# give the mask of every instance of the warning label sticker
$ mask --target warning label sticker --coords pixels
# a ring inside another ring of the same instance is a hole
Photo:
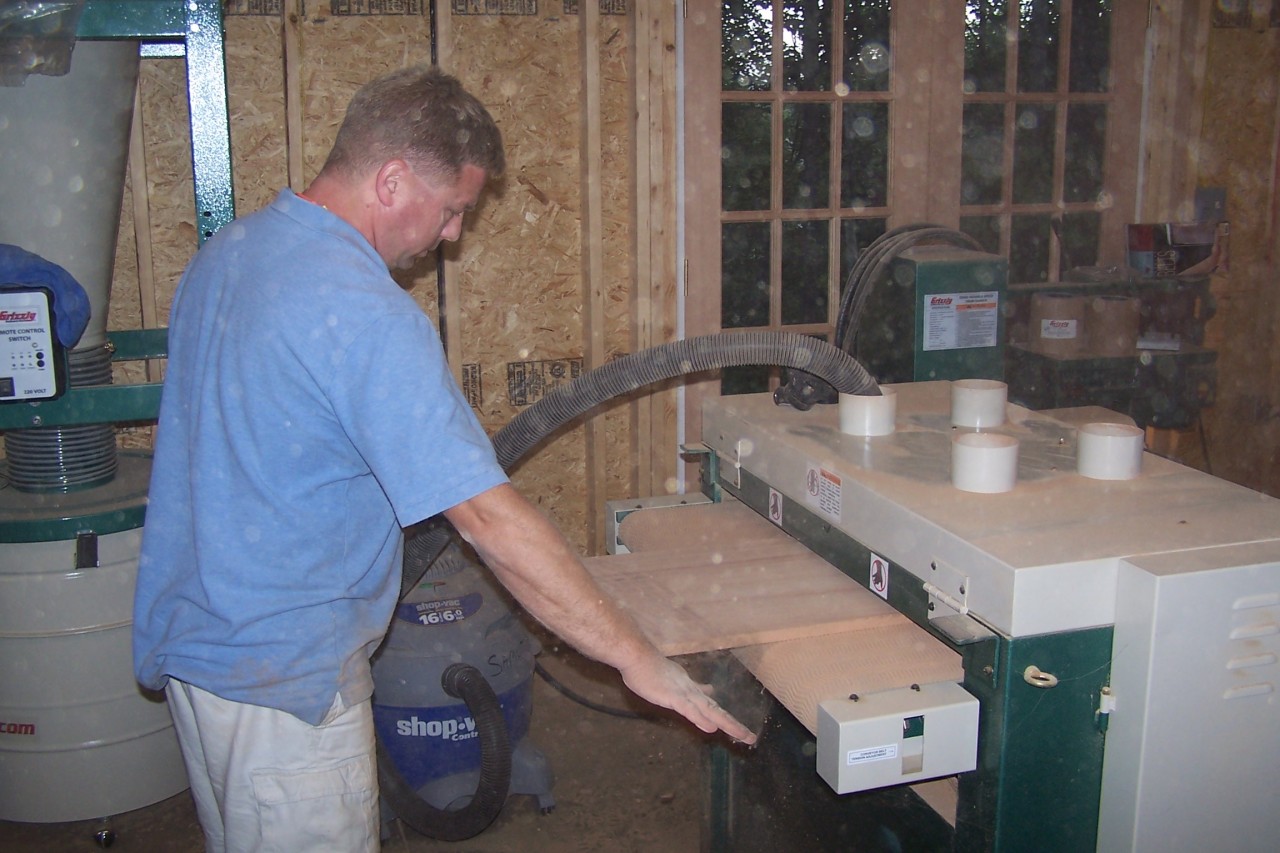
[[[833,521],[840,522],[842,512],[841,477],[816,465],[809,465],[806,476],[806,503],[820,514]]]
[[[981,291],[946,294],[934,294],[925,298],[923,349],[929,351],[990,347],[997,345],[999,309],[999,291]]]

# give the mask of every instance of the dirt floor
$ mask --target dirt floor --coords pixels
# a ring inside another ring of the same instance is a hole
[[[513,796],[490,828],[469,841],[448,843],[430,840],[397,822],[383,848],[388,853],[452,850],[462,853],[540,853],[555,851],[610,851],[614,853],[682,853],[700,850],[706,789],[703,765],[707,751],[701,734],[681,721],[624,719],[592,710],[565,697],[541,678],[535,677],[530,741],[546,754],[556,779],[552,793],[557,804],[550,814],[541,814],[532,796]],[[116,835],[110,850],[146,853],[193,853],[204,849],[190,796],[185,792],[160,803],[111,818],[110,827]],[[540,660],[546,670],[569,687],[594,702],[613,707],[647,710],[628,697],[616,674],[546,640]],[[102,823],[91,820],[64,824],[26,824],[0,821],[0,849],[12,853],[54,853],[101,850],[94,837]]]

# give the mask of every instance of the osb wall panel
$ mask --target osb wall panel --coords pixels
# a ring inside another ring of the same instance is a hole
[[[520,412],[519,399],[535,402],[545,389],[580,368],[584,351],[581,239],[580,141],[582,133],[578,18],[564,13],[560,3],[542,3],[537,15],[455,15],[449,67],[486,103],[503,130],[508,162],[506,180],[483,204],[459,248],[463,363],[474,366],[481,420],[492,432]],[[610,357],[626,350],[630,332],[630,82],[627,75],[628,30],[623,16],[601,17],[602,182],[604,235],[606,349]],[[585,502],[586,452],[584,430],[579,426],[560,432],[514,471],[515,485],[546,508],[579,547],[584,547],[590,511]],[[606,415],[606,445],[597,464],[605,464],[610,498],[630,494],[629,424],[624,407],[614,404]]]
[[[559,2],[543,2],[537,15],[458,15],[452,19],[449,69],[488,105],[504,132],[509,174],[483,198],[455,252],[461,302],[448,333],[459,336],[468,393],[485,428],[492,433],[581,367],[583,352],[579,145],[582,132],[578,19]],[[158,320],[164,325],[179,275],[196,248],[185,63],[168,58],[143,60],[140,83],[149,243],[154,287],[140,289],[133,211],[136,182],[132,168],[123,205],[110,323],[113,330],[142,327],[142,299],[154,299]],[[360,84],[386,70],[431,59],[429,20],[421,15],[332,15],[330,4],[309,2],[296,27],[301,51],[293,68],[301,94],[303,183],[318,172],[339,126],[346,103]],[[280,15],[230,14],[226,20],[227,79],[236,211],[242,215],[265,205],[287,181],[286,80]],[[602,177],[607,358],[627,352],[631,333],[631,82],[628,77],[629,27],[625,15],[603,15],[600,30]],[[587,463],[583,429],[565,430],[527,459],[513,475],[518,487],[545,508],[579,547],[585,547],[589,512],[582,487]],[[600,463],[606,466],[609,497],[630,496],[630,426],[624,405],[610,405]],[[400,277],[430,315],[438,315],[434,258]],[[124,368],[116,381],[141,381],[143,366]],[[508,382],[523,368],[524,381]]]
[[[1198,186],[1227,188],[1227,216],[1231,224],[1229,271],[1213,280],[1219,311],[1208,327],[1210,341],[1219,351],[1219,386],[1217,404],[1205,413],[1213,474],[1274,494],[1280,494],[1280,464],[1275,449],[1280,446],[1280,422],[1274,414],[1280,395],[1280,372],[1273,344],[1280,303],[1274,292],[1279,271],[1271,248],[1276,238],[1268,212],[1275,188],[1274,164],[1280,73],[1280,29],[1213,27],[1209,35],[1203,129],[1198,160]]]

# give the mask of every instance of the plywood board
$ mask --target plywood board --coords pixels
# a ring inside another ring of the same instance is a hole
[[[720,503],[638,510],[623,518],[618,538],[635,553],[586,561],[601,586],[637,619],[643,631],[668,655],[728,648],[803,725],[815,734],[819,702],[916,684],[963,680],[960,656],[745,505],[728,498]]]
[[[916,684],[963,680],[962,661],[958,654],[903,617],[897,624],[866,623],[852,630],[834,634],[738,648],[733,653],[787,709],[812,733],[816,734],[818,704],[829,699],[847,699],[852,694],[864,694]]]
[[[906,619],[874,595],[804,547],[779,532],[780,540],[761,540],[719,548],[671,549],[586,559],[587,568],[607,594],[633,615],[645,634],[666,655],[677,655],[826,634],[852,628],[899,624]]]

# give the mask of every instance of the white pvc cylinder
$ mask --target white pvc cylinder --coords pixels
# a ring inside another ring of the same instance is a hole
[[[1000,493],[1012,490],[1016,483],[1019,442],[1015,437],[997,433],[960,433],[953,436],[951,476],[954,487],[963,491],[983,493]]]
[[[839,393],[839,420],[841,432],[848,435],[861,436],[880,436],[892,434],[895,430],[896,416],[896,393],[893,388],[881,387],[879,396],[856,395]]]
[[[1100,422],[1085,424],[1079,429],[1077,451],[1077,470],[1080,475],[1093,479],[1108,480],[1125,480],[1137,477],[1141,469],[1145,432],[1138,427],[1122,424]]]
[[[962,379],[953,381],[951,387],[951,423],[956,426],[982,429],[998,427],[1004,423],[1007,400],[1007,385],[1003,381],[984,379]]]

